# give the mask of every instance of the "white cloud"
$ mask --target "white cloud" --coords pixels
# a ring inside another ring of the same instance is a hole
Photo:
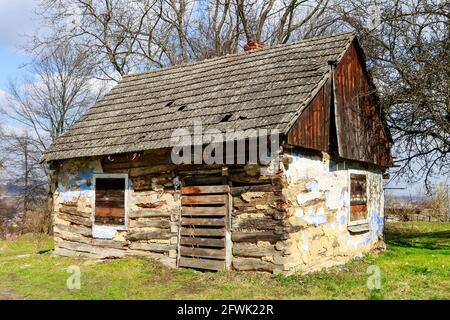
[[[7,93],[0,89],[0,106],[2,102],[6,99]]]
[[[23,124],[17,122],[7,116],[7,113],[10,111],[8,105],[7,100],[7,96],[8,94],[4,91],[0,89],[0,128],[8,132],[20,130],[23,130],[24,127]]]
[[[10,111],[8,101],[7,102],[8,93],[0,89],[0,118]]]
[[[23,39],[22,39],[21,35],[32,32],[37,26],[37,18],[33,15],[38,3],[38,0],[0,0],[0,46],[7,47],[13,47],[19,45]]]
[[[4,91],[0,89],[0,120],[2,116],[4,110],[7,109],[7,93]]]

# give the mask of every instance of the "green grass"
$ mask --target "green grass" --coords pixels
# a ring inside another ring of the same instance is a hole
[[[167,269],[154,262],[145,259],[131,258],[94,263],[88,260],[56,257],[49,251],[52,247],[52,240],[48,237],[25,235],[14,241],[0,241],[0,298],[51,299],[450,299],[450,223],[407,222],[387,224],[387,240],[388,250],[382,255],[367,255],[363,260],[353,261],[346,265],[311,274],[286,276],[254,272],[233,272],[203,273],[190,269]],[[67,290],[66,281],[70,275],[66,268],[74,265],[79,266],[81,271],[81,290]],[[372,265],[378,266],[381,271],[381,290],[369,290],[367,286],[368,267]]]

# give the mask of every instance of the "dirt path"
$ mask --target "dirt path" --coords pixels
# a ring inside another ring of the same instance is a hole
[[[0,300],[24,300],[25,298],[18,294],[12,289],[3,287],[0,287]]]

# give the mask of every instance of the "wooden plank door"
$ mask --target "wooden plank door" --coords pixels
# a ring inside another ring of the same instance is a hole
[[[198,269],[213,270],[222,270],[228,268],[230,263],[229,218],[229,192],[230,190],[228,185],[209,185],[207,186],[187,186],[181,188],[181,210],[178,258],[178,266]]]

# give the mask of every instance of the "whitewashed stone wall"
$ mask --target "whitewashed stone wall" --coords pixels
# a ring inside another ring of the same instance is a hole
[[[246,166],[242,173],[230,175],[231,189],[233,200],[232,220],[233,268],[237,270],[261,270],[273,272],[291,273],[298,270],[307,272],[345,262],[354,257],[374,249],[383,247],[383,206],[382,173],[380,169],[366,170],[351,162],[334,163],[326,154],[320,156],[304,153],[291,153],[283,155],[281,171],[267,176],[252,172]],[[57,170],[57,184],[54,194],[54,212],[55,254],[69,256],[83,256],[95,258],[122,257],[136,255],[154,258],[172,267],[176,265],[180,195],[173,187],[172,178],[173,166],[158,166],[148,171],[151,175],[133,177],[131,170],[118,170],[113,173],[129,173],[128,194],[128,230],[116,230],[110,239],[92,236],[94,191],[93,175],[103,173],[100,158],[65,160]],[[368,201],[368,211],[369,231],[361,233],[351,233],[348,228],[349,212],[349,168],[367,173],[369,186]],[[247,181],[251,182],[247,187],[241,184]]]
[[[285,258],[284,271],[292,272],[296,270],[310,271],[345,262],[354,257],[376,248],[384,247],[383,238],[384,219],[383,214],[384,201],[381,170],[377,169],[370,170],[361,168],[357,164],[348,162],[335,163],[325,154],[318,156],[292,152],[285,163],[283,168],[288,185],[282,190],[289,207],[287,225],[301,227],[299,231],[290,234],[290,238],[279,245],[284,247],[284,254]],[[351,233],[348,228],[349,218],[349,170],[357,170],[367,174],[369,187],[368,198],[368,216],[369,230],[361,233]]]

